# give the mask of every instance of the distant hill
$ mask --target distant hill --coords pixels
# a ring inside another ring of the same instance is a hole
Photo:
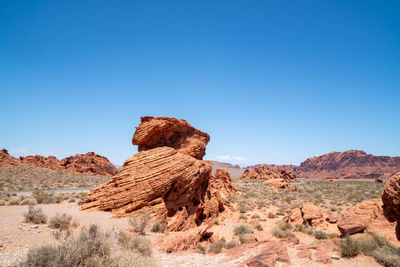
[[[5,168],[9,168],[22,165],[31,166],[49,169],[57,171],[79,174],[93,175],[112,176],[116,174],[118,170],[106,157],[96,154],[93,152],[89,152],[85,154],[78,154],[59,160],[56,157],[52,156],[47,157],[39,155],[31,155],[29,156],[16,158],[10,155],[6,149],[2,149],[0,152],[0,167]]]
[[[212,173],[214,174],[216,169],[221,169],[219,168],[226,169],[228,171],[231,177],[231,179],[239,179],[242,174],[244,170],[238,165],[234,165],[227,163],[216,161],[209,160],[212,166]]]
[[[301,163],[300,166],[292,165],[282,165],[260,164],[266,166],[271,169],[277,171],[284,169],[292,171],[298,178],[323,178],[346,179],[356,179],[369,178],[373,179],[381,177],[389,177],[400,170],[400,157],[376,156],[364,152],[360,150],[351,150],[343,152],[333,152],[310,158]],[[251,166],[247,168],[253,168],[256,166]]]

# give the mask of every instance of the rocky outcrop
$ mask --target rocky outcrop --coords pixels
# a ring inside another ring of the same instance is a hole
[[[337,226],[342,235],[346,235],[347,234],[351,235],[357,233],[362,233],[367,227],[366,223],[360,218],[356,216],[350,216],[352,217],[347,217],[347,218],[341,221],[337,224]]]
[[[400,170],[400,157],[376,156],[364,152],[359,150],[350,150],[343,152],[332,152],[319,156],[310,158],[301,163],[300,166],[290,165],[271,165],[265,164],[249,167],[253,169],[258,166],[264,166],[278,172],[284,169],[289,170],[295,174],[298,178],[312,178],[335,179],[346,179],[350,178],[354,179],[363,178],[369,178],[374,179],[382,177],[389,177]]]
[[[383,209],[385,218],[390,222],[397,222],[396,229],[396,236],[399,241],[400,239],[400,171],[390,178],[388,182],[385,184],[384,189],[382,195]]]
[[[206,146],[210,139],[209,135],[195,128],[186,121],[182,119],[178,120],[174,118],[160,117],[155,118],[150,116],[141,117],[141,124],[137,127],[132,139],[133,145],[138,145],[138,152],[158,147],[168,146],[174,148],[179,152],[193,157],[197,159],[202,159],[205,154]]]
[[[276,266],[277,261],[283,263],[290,264],[291,260],[287,250],[286,244],[281,241],[272,241],[272,240],[267,242],[264,246],[262,251],[255,256],[250,258],[244,262],[245,265],[250,267],[251,266]]]
[[[11,156],[6,149],[1,149],[0,152],[0,167],[8,168],[11,167],[17,166],[21,164],[19,160]]]
[[[301,208],[296,208],[292,210],[292,212],[285,216],[281,221],[289,223],[293,225],[300,224],[307,224],[314,227],[319,227],[324,228],[328,225],[327,224],[324,219],[324,216],[320,208],[312,203],[308,202],[303,204]]]
[[[159,132],[158,137],[148,140],[159,140],[160,144],[152,143],[155,148],[142,147],[140,152],[127,160],[116,176],[106,183],[99,186],[90,192],[81,207],[84,210],[94,210],[111,211],[116,217],[133,216],[140,214],[140,210],[145,207],[149,209],[153,218],[166,223],[168,230],[173,231],[187,230],[208,223],[225,211],[231,205],[225,198],[228,194],[237,190],[232,183],[226,170],[219,170],[214,177],[211,173],[212,168],[209,162],[197,159],[201,155],[197,153],[189,153],[195,151],[201,151],[197,149],[186,149],[190,147],[175,146],[173,140],[180,140],[188,145],[201,143],[204,138],[200,131],[191,126],[186,121],[167,118],[156,118],[144,117],[134,136],[134,143],[145,139],[139,131],[149,132],[154,131]],[[185,131],[179,133],[176,123],[182,123],[183,127],[192,127],[190,135]],[[153,121],[156,126],[141,127]],[[172,134],[177,135],[172,140],[167,138]],[[171,129],[171,134],[165,129]],[[177,137],[184,137],[189,139],[181,139]],[[166,137],[160,139],[161,134]],[[199,142],[195,141],[198,135]],[[198,146],[190,146],[194,148]]]
[[[282,170],[280,173],[272,170],[264,166],[259,166],[252,169],[246,169],[243,173],[240,179],[247,179],[264,180],[264,183],[271,186],[278,188],[285,189],[283,188],[288,188],[288,184],[286,183],[290,182],[295,181],[296,177],[290,171]]]
[[[229,173],[232,180],[236,180],[240,178],[244,170],[239,165],[235,165],[223,162],[222,162],[210,160],[208,161],[211,163],[213,170],[213,175],[217,169],[226,169]]]
[[[24,157],[20,157],[19,159],[13,157],[8,154],[7,150],[3,149],[0,152],[0,167],[14,167],[22,164],[32,166],[49,169],[53,170],[79,174],[113,176],[119,171],[106,157],[98,155],[92,152],[89,152],[85,154],[78,154],[59,160],[56,157],[52,156],[47,157],[38,155],[32,155]]]

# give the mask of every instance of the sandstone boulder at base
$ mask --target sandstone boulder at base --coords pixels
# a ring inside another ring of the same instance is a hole
[[[366,223],[361,219],[359,217],[353,216],[352,217],[348,217],[337,224],[337,226],[342,235],[346,235],[347,234],[351,235],[357,233],[362,233],[367,227]]]
[[[256,267],[261,266],[271,267],[276,266],[277,261],[290,264],[291,261],[285,244],[281,241],[268,241],[264,246],[262,251],[257,255],[245,261],[246,266]]]
[[[383,209],[385,218],[390,222],[397,222],[396,231],[396,236],[399,241],[400,239],[400,172],[398,172],[394,175],[393,175],[385,185],[382,195]]]
[[[317,226],[321,228],[326,228],[327,224],[324,219],[324,216],[320,208],[312,203],[308,202],[303,204],[301,208],[297,208],[293,209],[290,213],[283,218],[282,221],[285,222],[289,223],[293,225],[300,224],[307,224],[311,226],[316,227]]]
[[[139,152],[153,148],[167,146],[176,149],[178,152],[189,155],[198,159],[202,159],[205,154],[206,146],[210,139],[209,135],[195,128],[186,121],[182,119],[178,120],[174,118],[145,116],[141,118],[141,124],[137,127],[132,140],[133,145],[138,145]]]

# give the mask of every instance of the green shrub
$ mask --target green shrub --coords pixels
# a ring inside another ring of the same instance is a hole
[[[128,221],[131,226],[132,227],[134,232],[141,234],[139,235],[144,235],[146,232],[149,226],[148,224],[151,218],[150,216],[150,212],[145,209],[143,209],[142,214],[140,217],[136,218],[130,218]]]
[[[360,250],[359,246],[357,241],[352,239],[350,236],[346,236],[344,240],[343,240],[339,243],[339,247],[342,257],[349,258],[351,258],[356,256],[359,254]]]
[[[240,214],[239,219],[247,219],[247,216],[243,214]]]
[[[151,229],[152,232],[155,232],[164,233],[166,228],[166,224],[164,223],[159,222],[161,221],[156,220],[156,222],[155,220]]]
[[[328,234],[323,231],[319,230],[318,230],[314,232],[314,237],[319,240],[323,239],[327,239],[328,238]]]
[[[212,253],[217,254],[222,252],[222,249],[226,247],[226,241],[224,239],[220,239],[218,242],[212,243],[208,251],[210,253]]]
[[[240,236],[247,234],[253,233],[253,230],[251,226],[246,224],[242,224],[240,225],[235,227],[234,230],[234,234]]]
[[[256,227],[257,230],[259,231],[263,231],[264,230],[262,225],[260,224],[259,223]]]
[[[67,230],[70,229],[71,226],[72,216],[67,214],[61,214],[61,215],[57,213],[57,214],[50,219],[49,223],[49,227],[53,228],[58,229],[61,231]]]
[[[255,214],[250,217],[253,219],[258,219],[261,217],[257,214]]]
[[[123,250],[118,252],[114,253],[114,261],[112,265],[109,267],[158,267],[158,264],[151,257],[143,256],[134,252],[127,250]]]
[[[288,223],[282,222],[278,221],[280,222],[277,222],[276,227],[281,230],[285,230],[284,231],[293,229],[293,226],[292,225]]]
[[[229,249],[233,248],[237,246],[236,242],[232,240],[233,241],[231,241],[226,244],[226,248]]]
[[[291,237],[295,237],[295,235],[289,231],[287,230],[283,230],[276,228],[275,227],[272,231],[272,232],[276,237],[281,238],[285,238],[290,236]]]
[[[32,206],[29,206],[28,212],[24,214],[25,222],[31,222],[36,224],[45,223],[47,222],[47,217],[43,212],[41,208],[36,208]]]
[[[54,202],[54,198],[53,194],[44,192],[45,191],[39,190],[34,190],[32,194],[33,198],[35,198],[37,202],[37,203],[42,204],[47,204],[52,203]]]
[[[297,224],[299,225],[295,225],[294,230],[294,231],[299,232],[301,232],[309,235],[313,235],[314,233],[314,231],[312,227],[306,224]]]
[[[276,218],[276,215],[273,213],[269,212],[268,214],[268,218]]]
[[[83,230],[78,237],[74,238],[71,237],[65,240],[56,246],[45,246],[29,250],[26,260],[20,264],[24,267],[37,266],[73,267],[74,266],[92,266],[96,267],[112,265],[113,261],[111,257],[111,244],[108,240],[108,236],[98,231],[98,227],[96,225],[92,225],[87,229]]]

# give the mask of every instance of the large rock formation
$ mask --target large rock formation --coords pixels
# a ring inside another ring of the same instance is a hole
[[[284,222],[290,223],[294,225],[299,224],[307,224],[314,227],[326,228],[327,224],[324,218],[324,215],[319,207],[310,202],[307,202],[303,204],[301,208],[296,208],[292,210],[290,214],[286,215],[282,220]]]
[[[51,170],[90,175],[100,175],[111,176],[115,175],[118,171],[117,169],[106,157],[98,155],[92,152],[89,152],[85,154],[78,154],[59,160],[56,157],[52,156],[47,157],[38,155],[32,155],[24,157],[20,157],[19,159],[15,158],[8,154],[7,150],[3,149],[0,152],[0,167],[8,168],[18,166],[22,164],[32,166],[43,168],[51,169]]]
[[[82,206],[82,210],[94,210],[111,211],[118,217],[140,215],[140,210],[145,207],[149,209],[153,217],[167,224],[167,229],[174,231],[186,230],[203,224],[216,217],[230,205],[225,196],[237,188],[232,184],[227,170],[218,170],[214,177],[211,173],[212,166],[206,161],[199,160],[204,154],[205,144],[209,137],[205,134],[189,125],[186,121],[169,118],[162,118],[144,117],[141,124],[137,129],[133,137],[134,142],[142,145],[139,152],[125,162],[119,173],[106,183],[99,186],[90,192]],[[144,132],[148,133],[157,132],[152,134],[153,138],[145,136]],[[147,144],[144,140],[149,140]]]
[[[285,189],[283,188],[288,188],[288,186],[287,182],[290,182],[295,181],[296,178],[294,174],[293,174],[289,171],[283,170],[279,173],[268,168],[264,166],[256,166],[258,167],[247,169],[245,170],[240,178],[241,179],[247,179],[264,180],[264,183],[271,186],[278,188]]]
[[[133,136],[132,141],[133,145],[138,145],[138,152],[153,148],[165,146],[171,147],[177,150],[178,152],[189,155],[198,159],[202,159],[205,154],[206,146],[210,139],[209,135],[195,128],[186,121],[182,119],[178,120],[174,118],[162,117],[155,118],[150,116],[141,117],[141,123],[137,128]]]
[[[215,173],[216,169],[226,169],[229,173],[232,180],[236,180],[240,178],[244,170],[239,165],[235,165],[223,162],[222,162],[210,160],[209,161],[211,164],[213,169],[213,173]]]
[[[17,166],[21,164],[19,160],[11,156],[6,149],[1,149],[0,152],[0,167],[8,168],[11,167]]]
[[[390,180],[385,184],[382,196],[383,207],[384,215],[389,222],[397,222],[396,229],[396,236],[399,241],[400,239],[400,171],[390,178]]]
[[[364,152],[359,150],[350,150],[343,152],[332,152],[319,156],[310,158],[301,163],[300,166],[290,165],[270,165],[264,164],[251,167],[249,168],[254,168],[258,166],[264,166],[278,172],[284,169],[292,171],[298,178],[321,178],[325,179],[329,178],[340,179],[346,179],[351,178],[355,179],[362,178],[368,178],[375,179],[381,177],[389,177],[400,170],[400,157],[376,156]]]

